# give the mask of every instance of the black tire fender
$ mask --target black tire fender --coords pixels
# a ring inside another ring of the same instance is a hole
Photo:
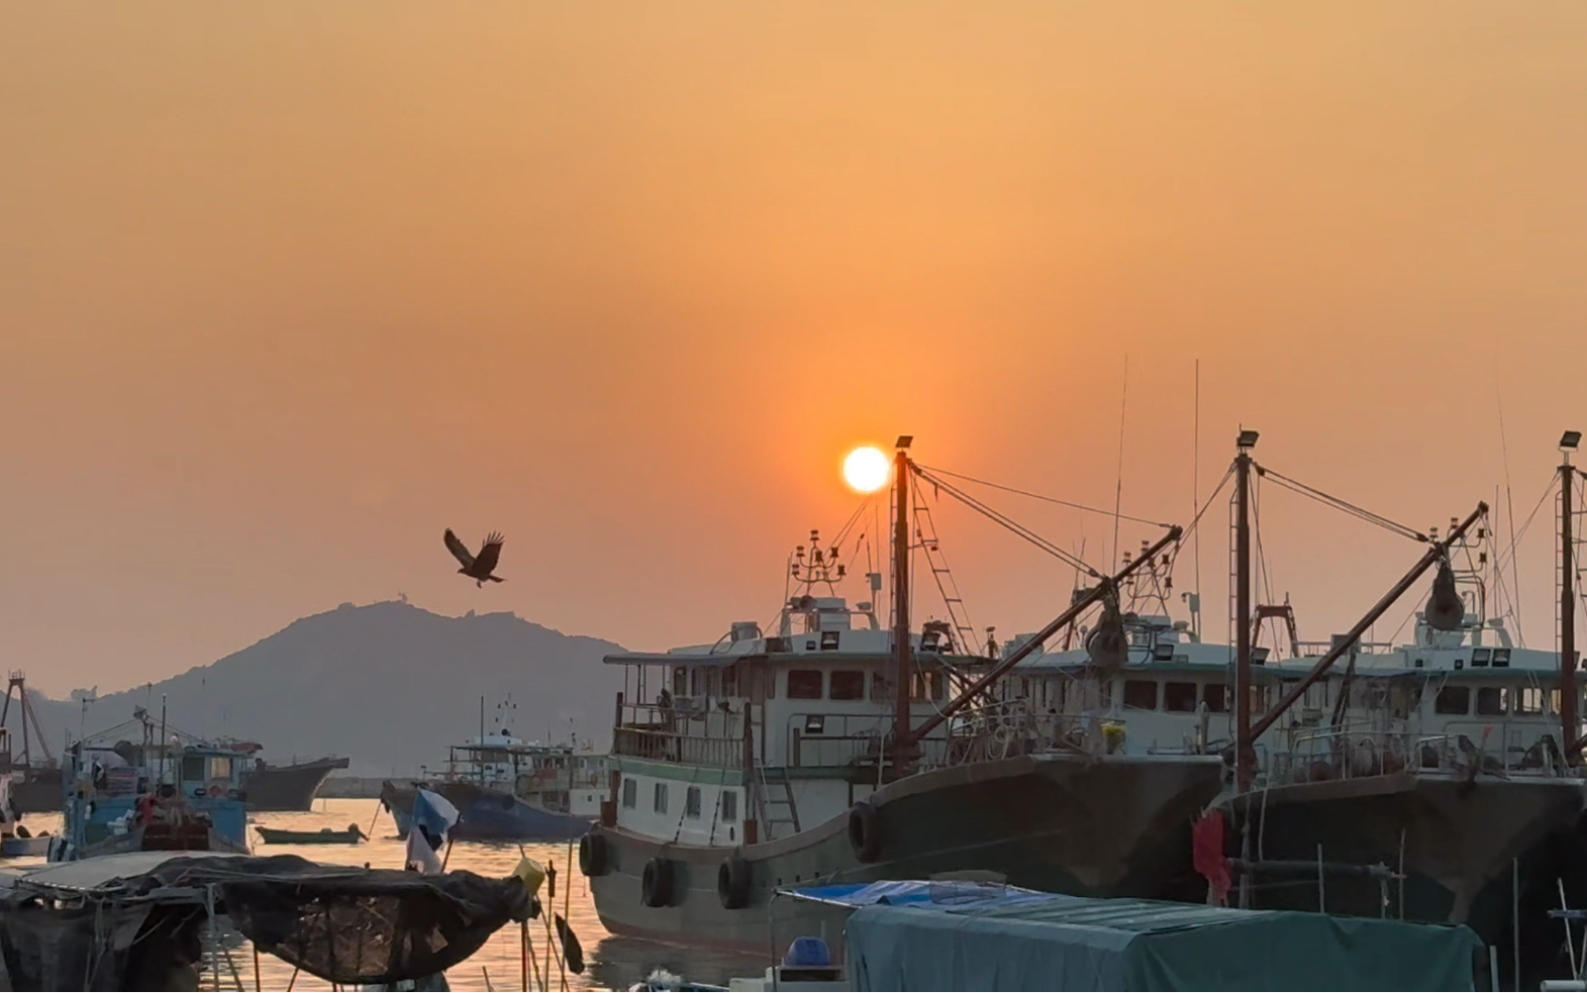
[[[672,904],[674,885],[673,865],[671,861],[657,857],[649,860],[643,869],[641,898],[644,906],[654,908],[668,907]]]
[[[872,803],[862,801],[851,807],[847,827],[850,844],[856,858],[863,863],[874,863],[881,854],[884,840],[884,823],[880,811]]]
[[[587,877],[596,877],[604,875],[608,869],[608,848],[606,836],[598,830],[591,830],[581,837],[579,844],[579,865],[582,873]]]
[[[717,887],[719,898],[724,909],[733,910],[741,909],[749,905],[752,879],[751,868],[746,860],[736,855],[731,855],[723,861],[719,868],[717,880]]]

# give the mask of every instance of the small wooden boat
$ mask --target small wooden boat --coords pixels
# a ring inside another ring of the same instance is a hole
[[[347,829],[340,831],[324,828],[317,831],[302,831],[268,828],[261,826],[255,828],[264,844],[356,844],[367,838],[357,824],[350,824]]]

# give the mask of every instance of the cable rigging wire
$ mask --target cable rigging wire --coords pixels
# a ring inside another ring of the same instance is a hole
[[[1123,520],[1166,529],[1173,526],[1172,524],[1121,514],[1115,515],[1115,512],[1055,498],[991,482],[974,477],[912,462],[917,472],[949,477],[1049,503],[1111,518],[1117,516]]]
[[[911,463],[916,475],[938,487],[940,492],[945,493],[1052,556],[1084,572],[1094,578],[1104,578],[1095,569],[1054,543],[935,475],[933,471]]]

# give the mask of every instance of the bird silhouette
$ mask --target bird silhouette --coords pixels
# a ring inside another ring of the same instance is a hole
[[[447,548],[462,565],[458,572],[476,580],[477,587],[482,587],[484,581],[503,582],[503,578],[492,574],[498,562],[504,539],[499,533],[493,532],[487,536],[477,556],[471,553],[450,528],[444,534],[444,542]]]

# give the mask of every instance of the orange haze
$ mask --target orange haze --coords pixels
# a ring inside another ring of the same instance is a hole
[[[1199,357],[1202,491],[1218,480],[1240,424],[1261,430],[1260,461],[1419,528],[1446,522],[1505,485],[1501,400],[1518,518],[1546,486],[1561,429],[1587,427],[1587,6],[1577,3],[814,3],[430,4],[365,2],[6,4],[0,11],[0,502],[7,524],[0,570],[0,654],[46,690],[123,687],[213,660],[308,612],[398,595],[443,612],[509,609],[542,623],[647,649],[714,640],[733,619],[768,619],[782,596],[784,555],[814,526],[833,532],[856,504],[837,471],[849,447],[912,432],[920,461],[1110,508],[1118,479],[1121,384],[1129,360],[1121,500],[1126,514],[1183,522],[1192,514],[1192,368]],[[1416,546],[1269,487],[1261,510],[1274,596],[1290,592],[1308,638],[1344,629],[1418,555]],[[937,521],[977,624],[1031,631],[1065,603],[1073,573],[952,506]],[[1551,508],[1545,503],[1521,548],[1523,632],[1533,644],[1551,644]],[[995,504],[1105,563],[1112,523],[998,496]],[[502,585],[482,590],[455,574],[439,538],[448,525],[474,543],[490,528],[506,532]],[[1226,628],[1227,510],[1221,501],[1208,515],[1200,561],[1210,636]],[[1151,531],[1125,525],[1126,548]]]

